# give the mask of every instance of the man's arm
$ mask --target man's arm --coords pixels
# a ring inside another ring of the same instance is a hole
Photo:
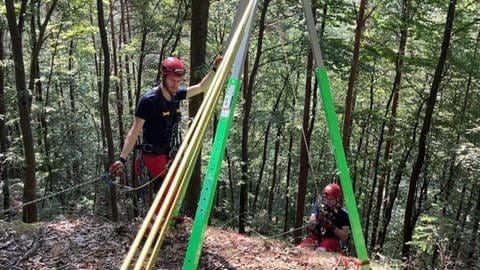
[[[350,232],[350,228],[347,226],[343,226],[340,228],[334,226],[334,227],[333,231],[338,238],[343,241],[347,240]]]
[[[135,115],[132,125],[125,138],[124,143],[124,144],[120,157],[125,159],[126,160],[129,154],[133,148],[140,133],[145,122],[145,120],[136,116]]]
[[[141,118],[135,116],[131,127],[124,141],[124,145],[121,153],[119,158],[110,166],[109,171],[110,175],[117,176],[124,174],[125,172],[123,168],[126,162],[127,158],[135,143],[142,128],[144,124],[145,120]]]
[[[198,83],[194,85],[188,87],[187,90],[186,97],[189,98],[190,98],[206,91],[207,86],[210,84],[213,78],[213,74],[214,74],[213,70],[210,70],[204,78]]]
[[[213,64],[213,68],[209,70],[209,71],[205,77],[197,84],[188,87],[187,90],[186,97],[189,98],[197,95],[206,91],[206,87],[208,87],[213,79],[213,75],[219,65],[223,59],[223,57],[221,56],[217,56],[214,61]]]

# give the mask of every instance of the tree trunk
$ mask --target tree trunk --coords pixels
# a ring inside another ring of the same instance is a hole
[[[425,158],[427,139],[431,125],[434,108],[436,103],[437,95],[440,89],[440,85],[449,47],[455,12],[456,0],[451,0],[449,6],[442,44],[438,63],[436,67],[434,76],[428,99],[427,99],[425,115],[419,139],[417,158],[413,167],[410,179],[405,212],[403,232],[402,257],[408,258],[410,254],[410,245],[409,243],[412,239],[413,231],[415,226],[416,220],[414,219],[415,195],[417,191],[417,185]]]
[[[379,232],[378,225],[380,217],[380,213],[384,200],[384,191],[389,189],[388,179],[390,172],[391,165],[390,161],[391,157],[396,126],[397,110],[399,102],[399,95],[403,71],[405,51],[408,37],[408,27],[410,19],[408,0],[402,0],[402,8],[400,38],[399,46],[395,61],[395,76],[391,92],[393,96],[393,99],[391,107],[391,117],[386,116],[385,118],[387,122],[385,122],[388,128],[387,135],[385,141],[385,147],[383,157],[382,173],[379,178],[379,182],[376,199],[376,205],[372,222],[372,228],[370,250],[377,253],[379,246],[377,242]]]
[[[32,129],[30,125],[31,119],[31,110],[32,98],[27,88],[25,70],[23,56],[23,50],[21,34],[19,25],[17,25],[13,0],[5,0],[6,11],[6,15],[10,31],[12,51],[14,61],[15,79],[15,83],[17,90],[17,100],[20,118],[21,133],[22,133],[25,162],[25,168],[24,185],[23,198],[25,203],[36,200],[35,153]],[[37,208],[36,203],[32,203],[23,207],[23,222],[32,223],[37,221]]]
[[[480,185],[476,184],[473,190],[472,191],[473,194],[477,194],[476,202],[475,205],[475,209],[473,209],[473,215],[472,225],[473,223],[470,239],[470,241],[468,245],[469,246],[466,258],[467,258],[468,265],[469,265],[473,266],[477,260],[479,259],[475,257],[477,250],[478,242],[477,244],[478,238],[478,233],[480,222]]]
[[[378,234],[378,242],[379,249],[383,248],[385,241],[389,224],[391,220],[392,213],[395,201],[397,197],[404,169],[408,161],[416,139],[417,131],[419,123],[418,120],[423,107],[423,102],[417,111],[415,119],[417,119],[414,125],[411,136],[412,138],[411,142],[406,150],[404,156],[399,164],[396,169],[396,173],[393,180],[388,196],[384,203],[383,207],[382,224]]]
[[[364,215],[365,219],[365,234],[365,243],[369,242],[368,241],[368,234],[370,223],[371,212],[373,207],[374,194],[377,184],[379,165],[380,154],[382,146],[384,139],[385,120],[382,123],[380,130],[380,133],[378,137],[377,148],[375,154],[375,158],[373,161],[373,170],[372,185],[369,184],[370,188],[370,192],[367,196],[368,202],[365,208],[366,214]],[[376,62],[374,62],[373,65],[370,82],[370,110],[374,102],[374,94],[373,96],[376,75]],[[385,119],[390,105],[391,100],[391,96],[387,103],[385,115],[384,119]],[[378,222],[378,214],[375,218],[374,214],[372,223],[375,231],[376,222],[375,221],[376,219]],[[381,189],[380,184],[378,189]],[[374,213],[377,209],[374,209]],[[381,194],[383,194],[383,190]]]
[[[312,92],[313,61],[313,54],[310,52],[307,59],[307,70],[304,100],[304,105],[301,136],[300,155],[300,164],[298,182],[296,214],[295,223],[295,228],[299,228],[303,227],[306,196],[307,190],[307,183],[308,171],[310,163],[309,158],[308,151],[310,144],[310,138],[308,130],[310,121],[310,108]],[[300,242],[303,235],[303,230],[296,230],[294,235],[296,242]]]
[[[244,98],[243,111],[244,113],[242,123],[242,148],[241,159],[242,183],[240,186],[240,204],[239,225],[239,233],[245,233],[245,219],[248,214],[248,185],[249,181],[248,168],[248,164],[249,160],[248,155],[248,143],[250,114],[253,101],[254,85],[258,70],[262,53],[263,42],[265,27],[266,15],[270,0],[265,0],[262,7],[260,16],[258,33],[257,48],[253,66],[249,78],[248,75],[248,57],[245,58],[244,77],[243,100]]]
[[[123,93],[121,92],[121,88],[119,83],[116,79],[114,82],[115,86],[115,91],[117,114],[117,124],[119,132],[120,144],[120,149],[124,148],[123,147],[123,139],[125,135],[123,120]],[[117,43],[117,39],[116,30],[114,22],[115,22],[113,14],[114,14],[114,10],[112,0],[109,3],[110,12],[109,16],[111,33],[112,53],[114,76],[119,79],[119,72],[117,60],[117,47],[120,42]]]
[[[243,108],[242,131],[241,154],[241,182],[240,187],[239,210],[239,233],[245,233],[246,222],[245,222],[249,207],[248,206],[248,149],[249,118],[250,116],[252,98],[248,86],[249,81],[248,78],[248,51],[245,58],[244,69],[243,73],[244,73],[242,85],[242,93],[244,101]]]
[[[282,133],[283,128],[282,124],[278,124],[276,136],[275,138],[273,163],[272,172],[272,179],[271,184],[269,189],[268,200],[267,208],[268,220],[272,220],[273,207],[275,195],[276,186],[278,181],[279,176],[278,169],[278,160],[280,149],[280,140]]]
[[[131,54],[125,53],[124,57],[120,61],[120,80],[121,84],[120,89],[120,95],[123,99],[125,91],[127,96],[127,108],[129,116],[134,114],[134,92],[136,88],[134,84],[135,80],[132,80],[135,76],[133,72],[130,68]],[[120,22],[120,35],[121,37],[119,47],[123,44],[126,45],[130,42],[130,37],[129,8],[129,2],[126,0],[120,0],[120,7],[121,11]],[[132,201],[133,207],[133,215],[137,218],[140,214],[140,206],[138,205],[137,194],[128,194],[128,195]],[[134,168],[135,165],[133,161],[131,165],[130,181],[127,180],[126,184],[133,187],[137,186],[136,174]],[[136,160],[136,151],[133,151],[132,160]],[[123,148],[123,139],[121,145]]]
[[[284,129],[284,125],[283,121],[277,123],[277,132],[275,137],[274,150],[273,162],[272,171],[272,181],[269,189],[267,209],[268,217],[270,221],[272,216],[273,211],[273,207],[276,187],[277,183],[280,178],[280,175],[278,171],[278,162],[281,143],[280,145],[282,134]],[[287,85],[288,81],[285,82],[284,86],[279,95],[281,97]],[[283,106],[280,112],[281,115],[284,115],[286,106]],[[288,94],[283,101],[285,105],[288,100]],[[287,80],[289,76],[287,76]]]
[[[48,191],[53,191],[53,175],[51,151],[51,144],[48,138],[48,125],[46,109],[48,105],[48,91],[45,95],[45,100],[44,97],[43,88],[40,71],[39,56],[47,34],[46,33],[47,27],[58,0],[54,0],[49,7],[43,22],[40,26],[40,2],[37,7],[32,1],[30,9],[39,11],[31,15],[30,25],[32,44],[32,50],[29,75],[30,73],[28,88],[32,93],[36,93],[35,100],[41,109],[38,118],[39,123],[38,132],[38,145],[43,147],[44,156],[43,169],[47,171],[47,175],[45,193]],[[53,58],[56,53],[52,53],[52,66],[53,64]],[[38,32],[36,28],[37,24],[38,23]],[[45,204],[45,200],[41,203]]]
[[[207,35],[208,29],[209,7],[209,0],[192,0],[191,31],[190,54],[191,61],[190,82],[191,85],[199,83],[204,74],[201,70],[205,63],[206,55]],[[185,214],[192,217],[196,211],[198,201],[201,191],[202,174],[201,169],[201,150],[200,153],[195,164],[186,193],[185,202]],[[190,99],[189,112],[190,117],[194,117],[197,113],[205,95],[201,94]]]
[[[102,0],[97,0],[98,22],[103,53],[104,59],[103,87],[102,94],[102,113],[104,121],[104,126],[106,138],[108,155],[107,164],[112,164],[114,161],[114,153],[113,138],[110,118],[109,109],[109,100],[110,78],[110,55],[109,51],[107,33],[106,33],[104,17],[103,2]],[[110,195],[111,217],[113,221],[118,221],[118,216],[117,199],[116,188],[114,185],[110,185]]]
[[[268,121],[266,129],[264,133],[264,140],[262,154],[260,169],[259,170],[257,184],[254,193],[254,198],[251,209],[252,212],[256,212],[256,207],[257,201],[260,191],[263,176],[264,170],[267,161],[268,143],[269,139],[270,141],[270,131],[272,124],[273,120],[273,116],[271,116]],[[276,111],[280,102],[283,91],[280,91],[280,94],[278,95],[271,111],[271,114],[274,114]]]
[[[5,165],[4,158],[8,148],[8,144],[7,129],[5,124],[6,120],[5,87],[5,71],[3,65],[0,65],[0,115],[5,116],[0,118],[0,154],[2,155],[2,159],[0,159],[0,182],[4,182],[2,189],[3,197],[3,209],[6,210],[10,208],[10,191],[8,175],[7,173],[8,169]],[[4,62],[4,47],[6,26],[2,18],[0,22],[0,62]],[[10,214],[9,212],[5,212],[0,218],[8,218]]]
[[[354,90],[357,78],[360,52],[361,40],[364,24],[365,26],[365,12],[368,0],[361,0],[359,10],[357,21],[357,25],[355,33],[354,49],[353,54],[350,71],[347,93],[345,101],[345,112],[343,126],[343,147],[344,147],[346,156],[348,157],[350,151],[349,150],[350,139],[351,129],[352,122],[351,115],[354,109]]]
[[[290,132],[289,137],[288,151],[287,170],[286,178],[285,191],[285,201],[284,210],[285,214],[284,225],[284,229],[283,227],[284,232],[288,231],[289,226],[290,214],[290,184],[292,163],[292,159],[293,137],[293,132]]]
[[[70,109],[72,113],[76,113],[77,110],[76,105],[76,101],[74,88],[73,79],[69,82],[69,91],[70,105]],[[68,70],[70,74],[73,70],[73,63],[74,43],[74,38],[72,38],[69,43],[69,49],[68,66]]]
[[[122,78],[126,77],[126,88],[128,103],[128,110],[130,115],[133,115],[134,103],[132,94],[132,90],[136,88],[132,84],[132,79],[134,76],[130,70],[130,55],[125,53],[124,62],[125,73],[121,73]],[[128,8],[128,0],[120,0],[121,8],[121,35],[123,44],[128,44],[130,41],[129,37],[130,37],[129,17]]]
[[[362,153],[363,150],[365,153],[368,148],[368,138],[369,134],[368,129],[372,127],[368,124],[370,124],[370,120],[372,117],[373,108],[374,102],[374,98],[373,87],[370,87],[369,104],[368,114],[366,119],[363,122],[361,126],[361,131],[359,137],[359,139],[356,150],[356,153]],[[353,190],[356,191],[357,189],[357,176],[359,172],[358,164],[361,160],[363,163],[366,159],[361,159],[361,155],[356,155],[352,162],[353,166],[352,173],[352,182]],[[363,185],[365,183],[362,183],[362,187]]]

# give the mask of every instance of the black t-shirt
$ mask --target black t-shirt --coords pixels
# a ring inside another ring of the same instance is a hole
[[[330,221],[337,227],[341,229],[342,227],[346,226],[350,227],[350,223],[349,221],[348,214],[345,209],[342,208],[338,206],[334,207],[330,207],[326,206],[323,204],[315,203],[314,207],[312,209],[311,213],[316,215],[317,217],[323,207],[323,210],[328,212],[327,216]],[[334,237],[335,235],[333,232],[333,228],[331,228],[326,230],[325,235],[327,237]]]
[[[174,126],[181,119],[179,104],[180,101],[186,99],[187,87],[183,86],[176,92],[171,101],[166,100],[160,91],[160,87],[158,86],[151,89],[140,98],[135,111],[135,116],[145,120],[143,127],[143,143],[152,145],[167,152],[170,150],[170,144],[172,137],[172,130]]]

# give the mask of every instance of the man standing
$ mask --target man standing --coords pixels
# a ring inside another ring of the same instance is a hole
[[[168,57],[161,62],[162,79],[160,84],[152,88],[141,97],[136,107],[132,125],[125,138],[123,148],[118,159],[110,167],[109,171],[111,175],[117,176],[125,173],[124,168],[129,154],[135,145],[141,130],[143,133],[143,141],[141,145],[141,153],[135,162],[135,168],[137,175],[140,175],[146,170],[149,179],[154,179],[154,192],[158,191],[163,179],[167,172],[167,164],[174,157],[176,148],[178,143],[178,124],[181,119],[180,108],[180,101],[197,95],[205,91],[212,76],[217,64],[221,61],[221,57],[215,59],[213,67],[203,79],[197,84],[188,87],[181,84],[186,72],[184,62],[180,59],[176,57]]]

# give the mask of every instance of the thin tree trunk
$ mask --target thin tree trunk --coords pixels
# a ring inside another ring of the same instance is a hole
[[[241,152],[241,182],[240,187],[239,210],[239,233],[245,233],[246,222],[246,218],[248,213],[248,169],[248,144],[249,122],[251,107],[252,98],[248,86],[249,80],[248,73],[248,51],[245,58],[244,69],[244,73],[242,85],[243,85],[242,92],[244,101],[243,108],[242,133]]]
[[[372,184],[368,186],[370,186],[370,192],[368,196],[367,195],[368,201],[366,208],[365,221],[365,242],[369,241],[368,240],[368,234],[370,223],[371,212],[373,207],[374,193],[376,187],[383,195],[383,189],[380,183],[377,188],[377,184],[379,165],[380,154],[384,138],[384,132],[386,123],[383,121],[380,129],[380,133],[378,137],[377,148],[375,154],[375,158],[373,162],[373,171]],[[373,95],[376,75],[376,64],[374,61],[373,68],[371,75],[370,86],[370,107],[371,109],[374,102]],[[373,226],[372,231],[376,231],[376,226],[378,223],[378,214],[375,216],[376,210],[379,214],[379,209],[374,208],[374,213],[372,223]],[[387,103],[385,114],[385,117],[388,113],[388,110],[391,102],[391,96]]]
[[[354,109],[354,102],[353,104],[354,96],[354,90],[357,78],[360,52],[361,40],[363,30],[365,23],[365,12],[368,0],[361,0],[359,10],[357,21],[357,25],[355,33],[354,49],[353,54],[350,71],[350,75],[348,85],[347,93],[345,101],[345,113],[343,125],[343,145],[345,152],[348,158],[349,153],[349,149],[351,129],[352,122],[351,115]]]
[[[75,95],[73,79],[71,79],[69,83],[69,92],[70,104],[70,108],[72,113],[76,113],[77,109],[76,108],[76,104],[75,99],[76,101]],[[74,38],[72,38],[69,43],[69,50],[68,65],[68,69],[69,73],[71,73],[73,69],[73,63],[74,43]],[[74,135],[73,132],[72,135]]]
[[[4,116],[0,118],[0,154],[2,155],[2,159],[0,159],[0,181],[4,183],[2,188],[3,198],[3,209],[6,210],[10,208],[10,189],[8,175],[7,173],[8,169],[5,165],[4,158],[8,148],[8,144],[7,129],[5,124],[6,122],[5,86],[5,71],[3,65],[0,65],[0,115]],[[5,49],[4,51],[5,33],[6,29],[4,24],[3,19],[1,19],[0,26],[0,62],[3,62],[5,60],[4,55]],[[0,218],[9,218],[10,213],[6,211]]]
[[[126,89],[128,102],[128,106],[129,114],[133,115],[134,104],[133,101],[132,90],[136,88],[132,84],[132,77],[134,77],[130,69],[130,54],[125,54],[124,64],[125,68],[125,73],[122,72],[121,75],[126,78]],[[120,0],[121,8],[121,33],[122,41],[125,45],[129,43],[130,31],[129,23],[128,2],[127,0]]]
[[[477,194],[475,209],[473,209],[473,218],[472,222],[473,226],[472,227],[469,245],[468,251],[466,256],[468,264],[473,266],[477,260],[479,259],[474,256],[476,254],[477,250],[478,242],[477,244],[478,238],[478,233],[480,222],[480,185],[476,184],[473,190],[472,191],[473,194]]]
[[[455,13],[456,0],[451,0],[449,6],[442,44],[438,63],[435,72],[429,96],[427,101],[425,115],[419,139],[417,158],[413,167],[408,190],[404,221],[402,248],[402,257],[409,258],[410,252],[410,246],[409,242],[411,241],[416,221],[414,218],[415,196],[417,189],[417,185],[425,158],[427,139],[431,125],[434,108],[436,103],[437,95],[440,89],[440,85],[450,43],[451,35]]]
[[[393,149],[394,139],[396,131],[397,111],[400,95],[399,95],[403,71],[405,51],[408,37],[408,24],[410,20],[410,5],[408,0],[404,0],[402,3],[402,25],[400,33],[400,39],[399,48],[396,57],[396,72],[392,91],[394,95],[391,111],[391,116],[387,125],[388,129],[383,157],[385,166],[384,167],[380,178],[385,184],[386,195],[390,188],[389,179],[391,168],[391,160]],[[380,230],[377,230],[376,235],[378,240],[370,247],[377,251],[383,246],[384,234],[380,240]],[[385,202],[387,201],[382,198],[383,204],[382,210],[384,214],[381,216],[385,216]],[[377,198],[377,203],[378,202],[378,195]],[[398,186],[393,188],[398,188]]]
[[[408,24],[410,15],[409,12],[409,4],[407,0],[403,0],[402,5],[402,16],[399,47],[396,57],[395,64],[396,62],[395,71],[396,71],[391,93],[393,98],[391,109],[391,116],[389,117],[385,114],[385,120],[382,124],[382,129],[381,138],[383,142],[383,132],[385,125],[388,127],[384,152],[383,159],[382,173],[379,178],[379,183],[377,188],[376,205],[372,221],[372,226],[370,250],[376,252],[378,249],[377,237],[379,232],[378,228],[380,220],[380,213],[384,201],[385,191],[388,187],[388,178],[390,170],[390,162],[396,126],[397,111],[399,100],[399,94],[401,83],[405,51],[408,35]],[[381,169],[376,166],[375,170]],[[390,99],[388,103],[390,105]],[[387,107],[388,110],[389,105]]]
[[[120,63],[120,80],[121,84],[120,89],[120,96],[123,100],[125,90],[127,94],[128,114],[133,116],[134,106],[133,93],[136,88],[134,84],[135,80],[131,80],[136,76],[133,73],[134,68],[130,69],[131,55],[125,52],[124,58],[121,58]],[[126,0],[120,0],[120,34],[121,38],[119,44],[120,49],[122,45],[128,45],[130,38],[129,7],[128,5],[130,3]],[[133,216],[138,217],[140,214],[138,202],[136,193],[127,195],[132,200],[133,208]],[[134,162],[132,162],[131,167],[130,181],[127,180],[126,184],[136,188],[137,185],[137,177],[134,168]],[[136,160],[136,151],[133,151],[132,160]],[[121,140],[121,146],[123,147],[123,140]]]
[[[249,182],[248,167],[249,158],[248,157],[248,139],[250,127],[250,114],[253,101],[254,85],[258,70],[262,53],[263,42],[265,27],[266,15],[270,0],[265,0],[261,12],[259,23],[257,46],[257,48],[253,66],[249,78],[248,75],[248,68],[247,70],[248,57],[247,56],[244,71],[244,81],[243,96],[244,101],[243,108],[244,116],[243,114],[242,131],[242,148],[241,159],[242,163],[241,167],[242,175],[242,183],[240,186],[240,203],[239,226],[239,233],[245,233],[245,220],[248,213],[248,190],[249,188],[247,183]]]
[[[17,90],[17,100],[20,118],[20,123],[24,149],[25,163],[24,189],[23,194],[24,202],[30,202],[36,200],[36,184],[35,169],[36,165],[35,158],[35,153],[32,129],[30,125],[31,121],[31,110],[32,98],[27,88],[25,70],[23,56],[23,49],[20,28],[17,24],[13,0],[5,0],[6,11],[6,15],[10,31],[12,51],[14,62],[15,78],[15,82]],[[36,203],[32,203],[23,207],[23,222],[32,223],[37,221],[37,207]]]
[[[94,63],[95,76],[96,80],[91,82],[91,89],[97,89],[98,100],[101,101],[102,99],[102,92],[101,68],[101,63],[99,60],[99,55],[97,49],[97,43],[95,34],[91,34],[92,41],[92,45],[94,49],[93,57]],[[100,136],[101,143],[98,144],[98,152],[103,151],[106,147],[106,139],[104,124],[104,119],[102,114],[100,111],[100,127],[97,129]],[[98,174],[106,168],[107,161],[104,155],[100,155],[97,161],[99,165],[96,167],[98,171],[97,172]],[[94,196],[94,200],[93,211],[96,212],[97,206],[97,195],[100,189],[98,185],[95,185]],[[94,12],[92,11],[89,15],[91,25],[95,24],[93,16]],[[100,198],[104,198],[106,196],[100,196]],[[101,107],[99,110],[101,111]]]
[[[381,228],[379,231],[377,244],[378,242],[379,249],[383,248],[385,241],[389,224],[390,224],[392,213],[395,201],[397,197],[404,169],[405,168],[416,140],[417,131],[419,123],[418,121],[423,107],[423,102],[417,111],[415,119],[417,119],[414,125],[411,136],[412,138],[411,142],[406,150],[403,158],[397,167],[396,174],[393,178],[392,186],[391,186],[389,194],[383,206],[384,211],[382,217]]]
[[[123,139],[125,135],[123,120],[123,94],[121,91],[120,85],[116,79],[114,82],[115,86],[115,90],[117,114],[117,124],[119,132],[120,144],[120,150],[123,146]],[[110,12],[109,17],[110,22],[111,38],[112,48],[113,70],[113,74],[117,79],[119,76],[119,72],[117,60],[117,47],[120,42],[117,43],[117,39],[116,30],[114,22],[115,22],[113,15],[114,14],[113,3],[111,0],[109,3]]]
[[[297,201],[295,224],[295,228],[301,228],[303,225],[304,219],[303,221],[307,189],[307,183],[308,171],[310,163],[309,158],[308,151],[310,144],[310,137],[308,132],[310,119],[310,107],[312,92],[313,61],[313,53],[310,52],[307,59],[307,69],[305,90],[303,115],[301,136],[300,155],[300,166],[298,180]],[[301,240],[303,234],[302,230],[296,230],[294,235],[296,242]]]
[[[370,87],[369,104],[368,114],[366,119],[363,122],[361,126],[361,130],[359,138],[359,141],[357,145],[356,153],[360,153],[368,149],[368,138],[369,134],[368,129],[370,127],[369,123],[372,116],[374,99],[373,87]],[[357,185],[358,165],[361,155],[356,155],[352,162],[353,166],[352,173],[352,185],[355,192]],[[365,159],[362,160],[365,161]]]
[[[277,128],[276,139],[275,138],[274,151],[274,157],[272,171],[272,181],[270,187],[268,198],[267,212],[268,216],[268,220],[272,219],[273,208],[273,204],[274,200],[276,187],[278,179],[278,159],[280,148],[280,140],[282,133],[283,127],[280,123]]]
[[[234,188],[233,179],[232,164],[229,153],[228,152],[228,148],[226,148],[225,152],[225,156],[227,160],[228,168],[228,175],[229,187],[230,188],[226,189],[230,191],[230,204],[232,213],[235,209],[235,205]]]
[[[268,142],[270,138],[270,130],[272,125],[273,119],[273,117],[270,117],[269,121],[268,121],[266,129],[264,133],[264,140],[262,154],[260,169],[259,170],[257,184],[254,193],[254,198],[251,209],[252,209],[252,212],[256,212],[256,209],[257,201],[260,191],[263,175],[265,166],[267,159],[268,146]],[[280,102],[283,91],[280,91],[280,94],[278,95],[271,111],[271,115],[277,111],[278,106]]]
[[[104,128],[106,137],[108,156],[107,160],[108,164],[114,163],[114,153],[113,138],[111,124],[110,119],[109,108],[110,72],[110,55],[109,51],[107,33],[106,33],[104,17],[103,2],[102,0],[97,0],[98,22],[104,59],[103,87],[102,94],[102,113],[104,121]],[[111,216],[113,221],[118,221],[118,216],[117,199],[116,188],[114,185],[110,185],[110,196]]]
[[[287,170],[285,189],[285,201],[284,210],[285,214],[284,225],[284,232],[288,231],[289,226],[288,228],[290,217],[290,183],[292,167],[292,159],[293,137],[293,132],[290,132],[289,137],[288,151]]]
[[[203,72],[199,72],[201,68],[205,64],[208,26],[209,10],[209,0],[192,0],[191,31],[190,56],[191,60],[190,83],[192,85],[201,81]],[[185,202],[185,214],[192,217],[196,211],[197,205],[201,190],[201,185],[202,179],[201,174],[201,151],[200,153],[194,167],[186,193]],[[192,98],[189,103],[189,114],[191,117],[196,115],[204,98],[204,94],[201,94]]]

